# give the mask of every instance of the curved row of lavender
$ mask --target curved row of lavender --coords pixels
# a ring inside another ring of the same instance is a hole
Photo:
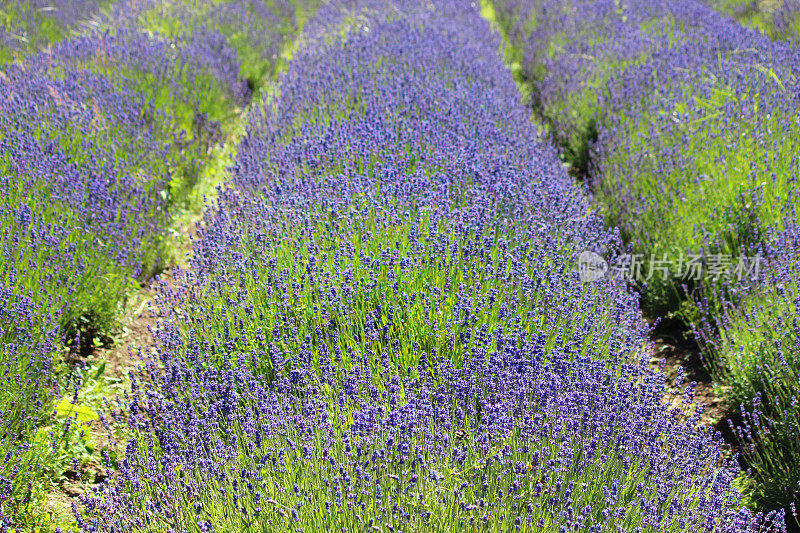
[[[569,162],[588,172],[611,222],[618,224],[638,252],[661,256],[702,249],[734,252],[757,241],[763,224],[753,219],[774,218],[791,197],[790,184],[796,177],[796,117],[800,55],[792,45],[774,42],[697,2],[577,1],[565,3],[543,0],[531,3],[509,1],[497,3],[498,17],[507,29],[536,101],[559,143],[565,146]],[[651,280],[647,293],[654,306],[675,306],[673,291],[685,282],[674,275]]]
[[[0,71],[0,345],[0,486],[0,528],[10,527],[12,517],[41,505],[35,498],[37,476],[50,454],[46,438],[35,438],[36,429],[51,421],[52,400],[59,390],[46,385],[54,383],[53,365],[80,331],[90,345],[92,333],[108,333],[130,288],[153,271],[166,251],[164,240],[173,213],[182,208],[203,164],[211,157],[211,148],[224,139],[230,118],[246,103],[253,85],[244,76],[263,76],[274,68],[287,27],[293,26],[294,8],[285,2],[234,2],[201,3],[189,8],[180,3],[165,16],[162,2],[119,2],[95,30],[76,36]],[[142,20],[174,25],[182,29],[179,36],[153,32]],[[237,46],[261,55],[246,62],[238,59]],[[251,26],[242,29],[237,21],[248,15]]]
[[[447,0],[395,3],[378,1],[331,3],[321,10],[273,96],[252,112],[229,187],[221,191],[218,205],[207,212],[194,247],[192,266],[176,289],[163,286],[155,356],[141,367],[125,407],[112,414],[134,431],[119,471],[75,513],[84,531],[502,531],[780,531],[783,515],[760,516],[740,508],[734,461],[725,457],[719,437],[698,426],[699,414],[663,404],[665,377],[646,368],[648,347],[636,299],[620,281],[580,282],[574,259],[581,250],[613,255],[621,246],[564,170],[556,152],[519,102],[515,83],[498,55],[500,42],[472,4]]]
[[[82,22],[87,22],[90,17],[99,16],[102,9],[110,4],[112,0],[9,0],[4,2],[0,14],[0,64],[24,57],[46,46],[66,38],[71,30]]]
[[[799,395],[800,358],[775,358],[771,328],[782,338],[794,335],[790,326],[779,318],[793,300],[780,294],[774,306],[764,275],[739,276],[735,269],[741,258],[762,256],[783,276],[795,269],[796,259],[774,243],[781,231],[795,226],[800,145],[800,49],[786,42],[775,42],[692,0],[672,2],[593,0],[519,2],[514,0],[496,1],[497,17],[506,30],[535,103],[565,148],[570,162],[587,172],[609,224],[617,225],[644,263],[642,271],[655,270],[644,288],[646,306],[657,315],[675,312],[693,327],[704,348],[706,362],[717,380],[727,387],[733,405],[760,400],[759,416],[769,421],[751,432],[739,432],[749,444],[746,462],[757,484],[748,493],[758,506],[773,508],[799,503],[800,455],[796,441],[798,411],[792,398]],[[759,333],[739,315],[764,306],[776,311]],[[741,328],[749,331],[746,349],[731,342]],[[686,261],[693,256],[704,275],[690,274]],[[769,374],[782,392],[775,398],[763,376]]]

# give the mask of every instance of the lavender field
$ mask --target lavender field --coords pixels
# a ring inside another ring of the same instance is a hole
[[[800,3],[695,0],[118,0],[74,2],[10,0],[0,10],[0,532],[583,532],[777,532],[798,530],[800,495],[800,230],[797,209],[800,196]]]

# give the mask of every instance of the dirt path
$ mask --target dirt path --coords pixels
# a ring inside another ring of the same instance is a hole
[[[72,506],[78,503],[78,498],[106,479],[105,452],[114,462],[123,456],[126,429],[112,420],[108,409],[119,410],[119,400],[131,387],[130,373],[137,365],[140,350],[154,350],[153,330],[156,326],[158,319],[154,311],[157,307],[158,292],[156,288],[161,281],[173,284],[172,269],[168,269],[147,282],[144,287],[131,297],[119,324],[118,331],[110,345],[97,347],[84,356],[73,357],[75,367],[83,369],[84,377],[78,395],[78,414],[88,409],[93,413],[80,422],[86,438],[73,437],[62,454],[80,458],[77,471],[70,460],[58,462],[68,467],[62,472],[53,472],[52,486],[45,493],[45,512],[54,526],[66,527],[74,526]]]
[[[735,416],[735,412],[725,401],[723,396],[704,366],[700,354],[700,348],[694,340],[686,334],[685,327],[678,321],[663,320],[654,329],[655,319],[647,317],[646,324],[652,328],[651,339],[654,348],[650,363],[652,367],[664,373],[670,385],[674,384],[680,369],[683,375],[682,382],[677,394],[669,393],[665,396],[665,401],[669,407],[680,407],[690,414],[697,408],[702,408],[699,424],[719,433],[726,443],[724,454],[730,457],[737,452],[738,444],[728,422],[731,417]],[[687,406],[683,401],[683,392],[688,387],[692,388],[692,406]]]
[[[733,413],[725,404],[723,398],[703,364],[700,353],[700,349],[694,340],[688,337],[678,323],[663,322],[654,329],[651,335],[651,340],[654,345],[654,353],[650,363],[656,366],[664,365],[662,370],[671,381],[678,375],[678,367],[683,367],[684,385],[694,384],[694,403],[706,406],[701,420],[703,424],[722,431],[722,426],[727,427],[727,420]],[[655,322],[653,319],[647,319],[648,326],[652,327]]]

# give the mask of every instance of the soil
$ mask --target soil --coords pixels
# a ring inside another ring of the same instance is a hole
[[[724,398],[704,366],[701,357],[699,347],[679,321],[662,320],[654,329],[655,319],[649,318],[645,321],[652,330],[651,337],[654,347],[651,364],[665,373],[671,384],[677,375],[678,367],[682,367],[684,375],[682,389],[687,385],[693,384],[694,394],[694,404],[704,406],[704,411],[701,417],[701,424],[718,430],[726,437],[726,441],[731,443],[727,420],[733,416],[735,411],[725,404]]]

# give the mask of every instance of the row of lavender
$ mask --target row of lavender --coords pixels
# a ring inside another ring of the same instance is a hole
[[[653,315],[675,314],[691,325],[703,347],[705,362],[725,389],[730,405],[741,406],[743,464],[751,470],[753,485],[748,490],[754,505],[773,508],[797,504],[800,493],[800,431],[798,334],[795,320],[797,287],[794,275],[798,266],[795,253],[800,146],[800,54],[795,45],[774,41],[727,18],[701,3],[688,0],[673,2],[590,0],[524,2],[501,0],[495,2],[497,18],[509,36],[513,57],[535,105],[567,152],[569,162],[587,176],[609,224],[619,226],[641,268],[626,271],[643,290],[646,305]]]
[[[97,17],[103,8],[111,4],[111,0],[9,0],[4,2],[0,11],[0,65],[36,52],[40,48],[61,40],[82,23],[87,22],[90,17]]]
[[[319,14],[279,85],[279,97],[266,99],[251,114],[230,187],[220,191],[219,205],[208,211],[194,246],[192,265],[176,288],[163,287],[156,355],[139,369],[131,397],[115,416],[133,430],[120,471],[83,504],[76,517],[85,531],[515,531],[764,531],[782,528],[782,515],[759,516],[740,508],[740,495],[731,487],[738,470],[723,454],[719,438],[697,426],[699,414],[664,406],[665,378],[646,367],[648,345],[636,299],[618,279],[583,285],[576,270],[575,253],[585,249],[611,254],[620,249],[619,237],[605,228],[519,100],[515,83],[498,55],[500,42],[473,5],[457,0],[394,2],[375,1],[329,3]]]
[[[79,349],[96,335],[109,333],[125,296],[167,256],[166,231],[174,214],[184,208],[202,166],[212,157],[213,147],[228,136],[231,122],[262,79],[274,69],[284,35],[293,26],[294,8],[286,2],[202,2],[191,5],[154,1],[116,3],[93,28],[20,61],[7,64],[0,73],[0,353],[0,525],[5,531],[15,516],[22,519],[42,505],[37,499],[37,484],[62,435],[42,430],[51,420],[53,400],[59,395],[58,368],[65,343]]]

